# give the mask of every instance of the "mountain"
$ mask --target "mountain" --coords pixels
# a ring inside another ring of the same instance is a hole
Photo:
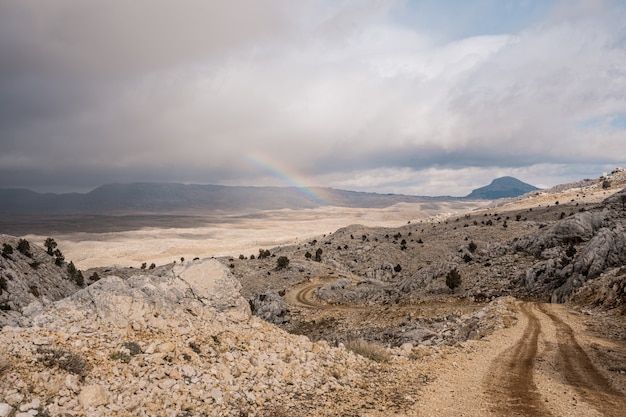
[[[491,200],[503,198],[510,198],[519,196],[535,190],[539,190],[539,188],[523,182],[513,177],[505,176],[493,180],[489,185],[474,190],[465,198],[470,199],[482,199]]]
[[[130,184],[110,184],[101,186],[85,194],[74,193],[68,194],[37,193],[29,190],[9,189],[0,189],[0,213],[26,215],[121,213],[135,212],[154,213],[200,210],[261,210],[314,208],[324,206],[371,208],[387,207],[399,203],[416,203],[436,200],[440,201],[455,200],[455,197],[423,197],[393,194],[382,194],[341,190],[323,187],[251,187],[165,183],[134,183]]]

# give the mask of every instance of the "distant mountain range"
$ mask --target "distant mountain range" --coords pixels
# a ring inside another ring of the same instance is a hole
[[[493,181],[490,185],[475,190],[467,197],[434,197],[371,193],[341,190],[323,187],[300,188],[294,187],[250,187],[207,185],[189,185],[173,183],[148,183],[114,184],[103,185],[86,194],[74,193],[61,194],[47,193],[39,193],[24,189],[0,189],[0,213],[5,214],[34,215],[40,214],[119,213],[137,212],[150,213],[204,210],[246,210],[301,209],[328,206],[364,208],[380,208],[399,203],[416,203],[470,199],[492,199],[516,196],[537,188],[510,177],[505,177]]]

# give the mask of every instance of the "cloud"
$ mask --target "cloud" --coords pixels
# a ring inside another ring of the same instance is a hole
[[[487,18],[502,22],[481,26],[473,13],[461,31],[440,32],[425,23],[430,12],[434,23],[450,12],[414,6],[429,4],[397,1],[254,1],[214,2],[194,1],[75,2],[68,0],[51,0],[47,2],[5,1],[0,6],[0,186],[26,186],[43,189],[86,188],[107,182],[164,181],[241,184],[275,183],[248,160],[245,155],[263,155],[311,185],[329,185],[374,191],[461,195],[499,175],[521,174],[547,185],[600,168],[621,164],[626,151],[622,121],[626,114],[626,12],[618,2],[579,2],[575,8],[558,3],[549,9],[534,1],[510,11],[487,2],[480,4]],[[451,28],[464,14],[445,19]]]

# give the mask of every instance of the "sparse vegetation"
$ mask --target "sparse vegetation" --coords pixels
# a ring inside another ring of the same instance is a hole
[[[44,245],[47,249],[47,251],[48,255],[52,256],[54,255],[54,251],[57,246],[57,244],[54,240],[53,238],[49,237],[45,240]]]
[[[346,349],[350,350],[355,353],[359,355],[380,363],[384,363],[389,362],[390,358],[389,354],[385,348],[373,342],[371,342],[361,339],[346,342],[345,345]]]
[[[59,249],[56,249],[53,254],[54,254],[55,258],[55,265],[60,266],[64,264],[65,258],[64,256]]]
[[[278,270],[287,268],[289,264],[290,261],[289,260],[286,256],[281,256],[277,258],[277,268]]]
[[[133,356],[143,353],[143,352],[141,348],[138,343],[132,341],[128,341],[123,343],[124,348],[128,350],[130,355]]]
[[[196,343],[192,341],[188,343],[188,345],[192,351],[196,353],[197,354],[201,354],[201,350],[199,345]]]
[[[114,360],[118,360],[124,363],[130,363],[131,359],[131,357],[128,353],[121,351],[118,351],[114,352],[109,355],[109,359]]]
[[[3,291],[7,291],[8,290],[8,286],[7,281],[5,277],[0,277],[0,295],[2,295]]]
[[[2,256],[6,259],[11,259],[10,255],[14,253],[13,247],[10,245],[6,243],[3,243]]]
[[[453,291],[458,287],[461,285],[461,278],[460,274],[456,268],[451,269],[446,276],[446,286]]]
[[[28,241],[24,239],[20,239],[18,242],[17,249],[20,253],[27,257],[32,258],[32,253],[29,251],[31,250],[30,245]]]
[[[81,377],[85,375],[88,370],[89,366],[85,359],[84,359],[79,355],[69,350],[49,348],[41,348],[37,348],[37,352],[40,356],[36,359],[46,367],[56,367]]]

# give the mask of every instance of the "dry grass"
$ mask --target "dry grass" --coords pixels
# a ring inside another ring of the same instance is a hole
[[[71,373],[82,377],[85,375],[89,368],[87,361],[77,354],[67,350],[62,349],[42,348],[38,348],[37,351],[40,355],[37,360],[48,367],[57,367]]]
[[[346,348],[359,355],[380,363],[386,363],[390,361],[390,356],[386,349],[382,346],[374,342],[371,342],[361,339],[346,342],[345,345]]]

